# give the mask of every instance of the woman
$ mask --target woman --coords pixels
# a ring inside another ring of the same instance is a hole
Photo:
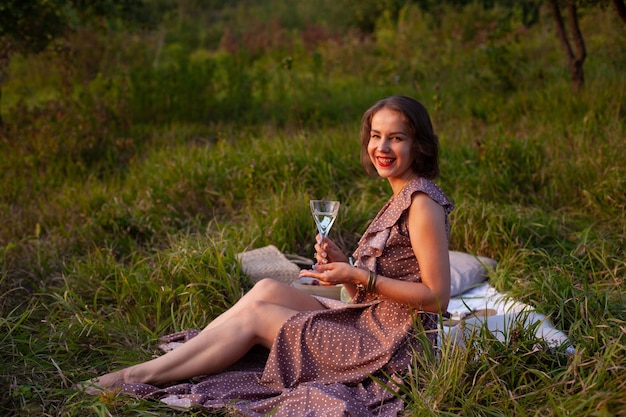
[[[351,266],[346,255],[329,239],[319,239],[315,246],[317,265],[311,270],[302,270],[300,276],[315,278],[327,284],[343,284],[352,298],[351,303],[315,297],[270,279],[260,281],[230,309],[214,320],[200,333],[187,334],[183,344],[155,359],[89,381],[94,389],[116,389],[144,396],[156,397],[174,405],[230,406],[248,415],[264,415],[274,411],[278,415],[394,415],[402,409],[402,402],[370,378],[372,374],[381,379],[406,370],[412,363],[412,355],[424,348],[413,342],[416,320],[434,345],[438,314],[446,311],[450,289],[450,273],[448,249],[449,226],[448,215],[454,206],[432,181],[438,174],[438,142],[426,109],[410,97],[394,96],[379,101],[363,115],[361,130],[361,160],[367,172],[387,179],[394,194],[369,226],[354,253],[355,264]],[[269,355],[256,362],[248,362],[252,348],[258,345],[269,349]],[[156,388],[201,376],[199,384],[184,383],[162,389]],[[177,340],[178,334],[167,341]]]

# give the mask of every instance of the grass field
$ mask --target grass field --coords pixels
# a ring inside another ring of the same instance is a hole
[[[307,206],[310,198],[338,198],[343,204],[331,236],[351,252],[367,224],[392,193],[384,180],[367,178],[360,167],[358,130],[361,113],[376,100],[390,94],[411,94],[430,109],[440,138],[442,173],[438,183],[454,201],[450,248],[497,259],[498,267],[490,277],[492,285],[548,315],[577,348],[574,356],[551,350],[525,332],[503,343],[485,333],[463,350],[443,343],[441,357],[420,359],[407,389],[407,415],[522,416],[626,416],[626,123],[626,28],[611,9],[586,8],[580,14],[588,51],[585,90],[575,94],[569,82],[566,63],[547,16],[528,29],[504,11],[471,5],[459,10],[446,8],[440,21],[413,6],[402,9],[396,21],[381,14],[372,37],[332,29],[321,21],[291,26],[279,19],[270,24],[251,18],[242,7],[229,13],[231,32],[205,24],[202,14],[184,14],[149,33],[108,32],[106,36],[86,29],[66,40],[75,52],[72,61],[56,52],[13,59],[2,95],[5,125],[0,140],[0,362],[0,413],[10,416],[145,416],[182,414],[157,403],[122,397],[88,397],[70,390],[71,384],[154,356],[159,335],[191,327],[201,327],[237,300],[250,286],[234,256],[244,249],[273,244],[290,253],[311,254],[315,229]]]

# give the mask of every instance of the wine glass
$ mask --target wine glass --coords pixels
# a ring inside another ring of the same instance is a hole
[[[330,230],[336,219],[340,203],[339,201],[323,200],[310,200],[310,208],[319,232],[322,238],[327,237]]]

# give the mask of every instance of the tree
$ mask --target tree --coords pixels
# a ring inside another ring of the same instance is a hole
[[[587,55],[584,40],[579,25],[576,5],[575,0],[565,0],[565,6],[568,15],[567,24],[567,29],[563,19],[560,6],[558,0],[548,0],[548,4],[555,23],[557,36],[565,53],[568,60],[568,66],[572,83],[575,90],[581,90],[584,86],[584,71],[583,66]]]

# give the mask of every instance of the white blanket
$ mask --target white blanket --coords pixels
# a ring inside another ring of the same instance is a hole
[[[508,339],[510,329],[514,329],[517,325],[521,324],[528,328],[538,322],[535,333],[537,338],[544,339],[550,347],[567,346],[566,352],[571,355],[575,350],[564,333],[554,327],[549,318],[542,314],[535,312],[533,307],[515,300],[504,294],[500,293],[486,282],[450,299],[448,310],[455,322],[462,319],[459,324],[448,326],[442,326],[443,333],[453,338],[456,343],[463,343],[472,331],[481,329],[485,321],[489,330],[494,336],[503,341]],[[470,312],[483,309],[490,309],[495,310],[495,314],[490,316],[473,316]]]

